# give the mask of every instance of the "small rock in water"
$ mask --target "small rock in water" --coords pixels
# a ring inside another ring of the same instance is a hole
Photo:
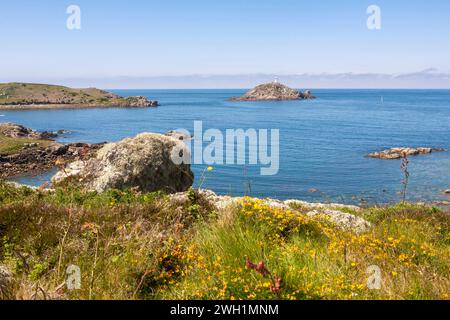
[[[448,206],[450,205],[450,202],[448,201],[437,201],[432,203],[435,205]]]
[[[445,194],[450,194],[450,189],[448,189],[443,192]]]
[[[320,190],[313,188],[312,188],[307,191],[310,193],[316,193]]]
[[[56,132],[57,135],[61,135],[70,133],[70,131],[63,129],[61,129]]]
[[[418,147],[420,148],[407,148],[401,147],[403,148],[393,148],[381,151],[368,154],[367,157],[373,158],[386,159],[386,160],[399,159],[405,156],[414,156],[424,154],[429,154],[433,152],[440,152],[447,151],[446,149],[440,148]]]
[[[126,100],[126,106],[129,107],[155,107],[159,106],[159,105],[158,101],[150,100],[147,98],[143,96],[137,96],[135,97],[128,97],[124,100]]]

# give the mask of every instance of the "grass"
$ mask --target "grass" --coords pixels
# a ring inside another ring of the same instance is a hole
[[[39,147],[45,147],[51,144],[53,142],[46,140],[41,140],[22,138],[17,138],[7,137],[1,134],[0,135],[0,155],[6,155],[13,154],[18,152],[23,148],[24,144],[26,144],[37,143]]]
[[[370,208],[358,213],[372,222],[373,226],[370,232],[361,235],[335,228],[324,216],[308,217],[289,210],[269,208],[261,200],[246,198],[238,207],[215,211],[196,191],[190,190],[187,203],[178,203],[161,193],[142,194],[133,190],[123,191],[112,190],[103,194],[81,192],[76,189],[61,189],[53,192],[16,188],[0,183],[0,262],[14,272],[15,281],[13,298],[22,299],[64,298],[75,299],[448,299],[450,286],[448,266],[450,234],[448,214],[437,209],[405,203],[397,206]],[[81,271],[81,290],[67,290],[64,285],[68,265],[78,265]],[[380,290],[371,290],[367,287],[368,269],[373,264],[381,269],[382,286]]]
[[[42,84],[24,83],[0,83],[0,107],[3,105],[28,105],[32,104],[39,105],[57,105],[61,104],[72,105],[88,105],[95,104],[109,106],[127,104],[130,98],[123,98],[102,90],[94,88],[80,89],[64,87],[64,86]]]

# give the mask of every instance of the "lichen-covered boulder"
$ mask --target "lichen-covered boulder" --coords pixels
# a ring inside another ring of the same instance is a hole
[[[190,152],[182,141],[162,135],[153,133],[142,133],[133,138],[128,138],[116,143],[107,144],[97,152],[96,156],[86,161],[78,161],[71,163],[57,173],[52,179],[54,185],[70,182],[81,186],[88,190],[103,192],[109,189],[119,189],[136,188],[144,192],[150,192],[162,190],[171,193],[186,191],[193,184],[193,174],[188,163],[177,164],[173,159],[174,152],[185,158]]]

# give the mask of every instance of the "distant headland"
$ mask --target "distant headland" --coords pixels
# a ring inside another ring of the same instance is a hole
[[[43,84],[19,83],[5,83],[0,85],[0,109],[8,109],[12,110],[19,109],[52,109],[67,108],[130,107],[154,107],[158,106],[158,102],[149,100],[145,97],[141,96],[133,97],[124,97],[102,90],[95,88],[78,89],[55,85]]]
[[[277,80],[273,82],[259,85],[249,91],[241,97],[235,97],[228,99],[231,101],[271,101],[294,100],[299,100],[316,99],[309,90],[304,91],[303,93],[297,90],[291,88],[278,82]]]

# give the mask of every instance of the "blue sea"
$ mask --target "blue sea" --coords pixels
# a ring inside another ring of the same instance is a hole
[[[18,111],[0,111],[1,122],[15,122],[39,130],[55,131],[61,129],[70,131],[59,138],[60,142],[90,142],[115,141],[147,131],[163,133],[178,128],[185,128],[193,132],[194,120],[203,120],[203,130],[212,128],[221,129],[280,129],[280,168],[278,174],[273,176],[260,176],[260,166],[218,165],[205,174],[202,187],[211,189],[220,194],[239,195],[247,194],[253,196],[286,199],[296,198],[311,201],[333,201],[347,203],[367,202],[373,204],[398,202],[403,178],[399,160],[390,161],[364,158],[367,153],[392,147],[407,146],[417,147],[422,146],[450,148],[450,90],[313,90],[318,100],[310,101],[263,102],[228,102],[227,98],[243,94],[245,90],[111,90],[123,96],[143,95],[160,102],[161,106],[157,108],[133,109],[122,108]],[[427,201],[450,200],[442,191],[450,188],[450,151],[410,158],[410,179],[407,196],[411,201]],[[37,186],[52,175],[54,171],[35,177],[21,177],[15,180]],[[193,165],[197,187],[206,165]],[[308,192],[311,188],[318,189],[315,193]]]

